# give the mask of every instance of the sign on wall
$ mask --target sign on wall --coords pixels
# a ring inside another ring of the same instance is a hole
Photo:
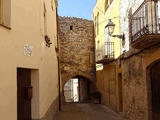
[[[32,56],[33,54],[33,46],[31,46],[27,44],[28,45],[24,45],[24,54],[27,56]]]

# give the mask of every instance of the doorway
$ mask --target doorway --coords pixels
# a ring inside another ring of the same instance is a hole
[[[32,94],[31,79],[31,70],[29,69],[18,68],[17,71],[17,120],[30,120],[32,119],[31,114],[31,100]]]
[[[151,67],[150,72],[151,84],[151,88],[152,98],[151,96],[152,100],[152,120],[160,120],[160,62],[157,63],[156,63]]]
[[[79,91],[78,78],[75,78],[71,79],[65,84],[64,89],[65,102],[79,102]]]
[[[65,103],[85,103],[89,101],[90,99],[90,84],[89,80],[84,77],[80,76],[76,76],[72,78],[66,82],[63,89],[64,93],[64,98]]]

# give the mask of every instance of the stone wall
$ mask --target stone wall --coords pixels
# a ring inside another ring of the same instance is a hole
[[[128,120],[148,120],[146,119],[145,118],[146,110],[145,110],[147,106],[146,101],[147,100],[146,97],[147,96],[146,92],[146,88],[145,71],[144,66],[142,61],[142,57],[140,56],[136,56],[124,61],[122,65],[123,75],[122,73],[123,79],[123,94],[124,100],[123,98],[124,107],[123,105],[124,111],[124,115],[127,119]]]
[[[59,16],[59,21],[60,29],[59,33],[60,39],[60,61],[61,75],[63,83],[64,83],[70,79],[71,78],[77,75],[80,75],[89,79],[92,81],[96,80],[95,79],[95,64],[94,47],[94,35],[93,22],[91,21],[78,18],[60,17]]]
[[[122,71],[123,89],[123,114],[126,119],[127,117],[127,120],[152,120],[152,116],[151,89],[151,81],[150,70],[150,66],[160,60],[160,46],[156,46],[149,49],[144,50],[140,52],[135,52],[135,50],[133,50],[133,53],[131,50],[127,53],[124,55],[124,59],[122,61]]]
[[[59,28],[60,50],[60,62],[61,76],[61,80],[62,80],[61,84],[62,96],[63,94],[63,89],[66,82],[70,79],[78,75],[83,77],[89,80],[93,83],[96,84],[95,81],[95,54],[94,27],[93,21],[85,20],[86,19],[75,18],[63,17],[59,17]],[[63,100],[63,95],[62,98]]]

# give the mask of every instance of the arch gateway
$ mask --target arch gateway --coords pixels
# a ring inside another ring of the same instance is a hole
[[[77,18],[63,17],[59,17],[59,31],[60,43],[59,41],[60,49],[60,59],[61,79],[61,99],[62,103],[64,103],[66,98],[65,97],[66,93],[70,99],[67,100],[74,102],[73,98],[74,96],[70,94],[73,93],[73,89],[72,89],[71,85],[73,86],[78,86],[79,87],[77,91],[78,91],[77,95],[79,100],[79,102],[87,102],[89,99],[90,94],[94,91],[93,88],[95,88],[96,84],[95,73],[96,72],[95,65],[95,55],[94,46],[95,48],[94,40],[94,36],[93,21]],[[74,85],[72,84],[75,79],[79,80],[78,81],[77,85],[76,84],[76,82]],[[89,90],[92,85],[92,91]],[[70,85],[70,87],[67,87],[67,85]],[[70,92],[65,92],[68,90]]]

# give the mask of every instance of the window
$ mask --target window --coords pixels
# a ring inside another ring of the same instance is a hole
[[[54,10],[53,7],[53,0],[51,0],[51,4],[52,12]]]
[[[11,26],[11,0],[0,0],[0,24],[8,28],[12,27]]]
[[[2,17],[3,19],[3,10],[2,6],[3,8],[2,4],[2,0],[0,0],[0,24],[4,23],[3,22]]]
[[[105,12],[109,8],[109,2],[110,0],[105,0]],[[111,0],[112,1],[112,0]]]
[[[70,26],[70,30],[73,30],[73,26]]]
[[[99,33],[99,12],[97,15],[97,36]]]
[[[98,39],[97,43],[97,47],[99,50],[100,45],[100,41]]]
[[[97,22],[97,18],[95,16],[94,25],[95,23],[94,28],[95,35],[96,37],[96,32]]]
[[[44,3],[44,12],[43,10],[44,14],[43,12],[44,16],[44,35],[47,35],[47,13],[46,8]]]

